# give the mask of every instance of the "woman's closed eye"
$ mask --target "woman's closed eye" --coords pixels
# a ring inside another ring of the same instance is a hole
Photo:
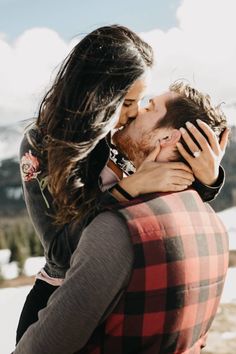
[[[123,105],[124,107],[128,107],[127,108],[132,106],[133,102],[124,102]]]

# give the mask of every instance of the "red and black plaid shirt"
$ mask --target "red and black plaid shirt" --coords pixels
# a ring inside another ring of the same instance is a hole
[[[216,313],[223,287],[228,265],[228,239],[226,231],[222,223],[209,205],[203,203],[196,191],[190,190],[171,194],[154,195],[130,202],[125,207],[119,206],[118,212],[125,218],[129,229],[134,251],[134,260],[131,278],[128,287],[117,306],[109,316],[103,325],[96,330],[85,347],[80,353],[103,354],[136,354],[140,353],[151,354],[174,353],[197,354],[205,344],[206,336]]]

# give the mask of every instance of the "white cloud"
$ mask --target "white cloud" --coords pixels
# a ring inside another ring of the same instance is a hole
[[[216,103],[226,102],[225,111],[229,116],[231,123],[236,124],[236,108],[232,103],[236,102],[236,43],[234,36],[236,32],[235,9],[235,0],[183,0],[177,11],[178,26],[165,32],[158,29],[142,34],[143,38],[152,44],[155,52],[157,64],[153,70],[152,91],[157,92],[166,89],[171,82],[180,78],[185,78],[202,90],[209,93]],[[0,125],[30,117],[36,112],[41,99],[56,67],[64,58],[77,40],[67,43],[62,40],[56,32],[45,28],[34,28],[24,32],[11,46],[2,33],[0,37]],[[227,103],[232,105],[227,107]]]
[[[227,104],[231,104],[236,101],[236,42],[234,38],[236,31],[236,26],[235,15],[236,5],[235,0],[183,0],[177,11],[178,27],[172,28],[166,32],[157,29],[141,35],[145,39],[153,46],[157,63],[155,67],[151,88],[153,92],[163,90],[173,81],[180,78],[185,78],[192,84],[201,90],[209,93],[212,97],[215,103],[225,102],[226,105],[224,109],[228,116],[231,124],[236,124],[236,107],[227,108]]]
[[[0,124],[4,124],[31,117],[37,109],[41,98],[46,89],[57,66],[69,52],[70,45],[64,42],[57,33],[49,29],[43,28],[33,28],[25,32],[10,46],[4,39],[0,39],[0,53],[1,51],[0,61]]]

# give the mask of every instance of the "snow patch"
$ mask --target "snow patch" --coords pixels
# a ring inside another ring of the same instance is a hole
[[[30,257],[25,261],[24,268],[24,274],[28,276],[31,276],[37,274],[40,269],[45,265],[45,258],[43,257]]]

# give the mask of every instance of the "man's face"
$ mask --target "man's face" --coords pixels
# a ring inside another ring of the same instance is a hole
[[[125,154],[129,159],[135,163],[136,167],[139,167],[136,165],[145,158],[155,147],[158,141],[166,138],[172,129],[170,128],[164,128],[156,129],[158,122],[164,117],[167,112],[166,104],[170,99],[176,98],[177,94],[171,92],[167,92],[159,96],[157,96],[150,100],[148,107],[140,111],[136,119],[130,121],[130,122],[126,127],[121,130],[117,131],[113,136],[113,140],[115,144],[121,152]]]

